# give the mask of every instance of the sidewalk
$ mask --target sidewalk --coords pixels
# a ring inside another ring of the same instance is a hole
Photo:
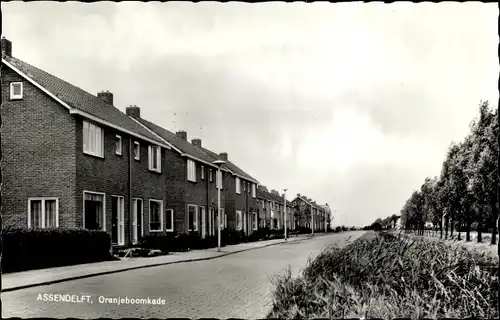
[[[145,258],[124,258],[118,261],[110,261],[51,268],[12,273],[2,274],[2,292],[12,291],[31,287],[44,285],[102,275],[149,267],[165,265],[176,263],[206,260],[212,259],[254,249],[262,248],[283,243],[287,243],[310,239],[312,235],[300,235],[293,236],[286,241],[282,239],[270,240],[246,243],[222,247],[220,252],[215,248],[200,250],[196,250],[185,252],[174,252],[164,256]],[[315,234],[314,237],[324,236],[325,234]]]

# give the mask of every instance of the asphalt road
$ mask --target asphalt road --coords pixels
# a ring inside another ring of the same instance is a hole
[[[274,274],[283,273],[289,265],[293,273],[297,274],[305,265],[308,258],[316,256],[328,245],[334,243],[342,245],[361,236],[364,232],[348,232],[313,238],[293,243],[282,244],[240,253],[207,261],[191,262],[141,269],[78,280],[2,293],[2,317],[40,317],[63,318],[71,317],[84,318],[123,318],[127,317],[148,318],[184,317],[189,318],[211,317],[220,318],[264,318],[270,306],[272,285],[269,278]],[[134,299],[164,299],[158,304],[131,304],[101,303],[104,298],[119,298]],[[53,301],[43,301],[50,298],[50,294],[74,295],[73,302]]]

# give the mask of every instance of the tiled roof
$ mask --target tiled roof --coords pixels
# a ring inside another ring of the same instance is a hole
[[[321,205],[315,204],[311,201],[310,201],[306,198],[308,197],[302,196],[294,198],[296,199],[298,198],[306,202],[311,205],[315,208],[320,210],[324,210],[324,209]]]
[[[225,165],[229,170],[238,175],[247,179],[258,182],[256,181],[258,180],[254,178],[245,172],[240,168],[230,161],[226,160],[224,161],[228,162]],[[217,159],[222,159],[220,155],[216,154],[216,153],[205,148],[201,147],[201,151],[202,150],[211,156]]]
[[[205,152],[204,152],[184,139],[180,138],[174,133],[153,123],[142,118],[137,118],[133,118],[138,121],[145,126],[182,152],[197,158],[206,162],[211,163],[217,159],[215,158]]]
[[[154,135],[131,119],[125,114],[118,109],[111,105],[106,103],[99,98],[51,74],[16,58],[6,56],[1,59],[3,59],[17,69],[21,71],[25,75],[54,95],[71,107],[89,114],[107,122],[136,134],[140,135],[162,144],[164,143]]]

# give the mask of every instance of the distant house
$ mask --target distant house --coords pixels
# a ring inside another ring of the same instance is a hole
[[[300,194],[298,194],[292,202],[295,210],[296,222],[298,226],[303,227],[311,228],[315,231],[323,231],[327,222],[325,220],[326,216],[324,207],[315,203],[315,201]]]
[[[257,197],[260,203],[259,208],[260,227],[267,227],[271,229],[284,229],[285,219],[285,211],[287,215],[286,218],[287,229],[295,229],[295,224],[293,214],[293,207],[290,201],[286,200],[286,209],[285,206],[285,200],[284,195],[280,195],[278,191],[274,190],[268,191],[266,187],[260,185],[257,191]]]

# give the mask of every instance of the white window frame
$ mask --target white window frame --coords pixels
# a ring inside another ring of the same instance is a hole
[[[138,141],[134,141],[133,148],[132,152],[133,152],[134,161],[135,160],[140,160],[140,143]],[[136,146],[138,149],[137,154],[135,154]]]
[[[118,208],[118,215],[117,220],[118,224],[117,233],[118,231],[117,238],[117,245],[125,245],[125,233],[126,235],[125,226],[125,207],[124,198],[123,196],[115,195],[111,195],[111,200],[113,200],[113,198],[117,198],[119,207]],[[112,234],[112,229],[111,232]]]
[[[117,145],[116,152],[115,150],[116,155],[122,155],[123,148],[122,137],[120,135],[116,135],[117,141],[116,140]]]
[[[83,202],[83,229],[85,229],[85,195],[86,193],[91,194],[101,195],[103,198],[103,226],[102,231],[106,231],[106,194],[103,192],[97,192],[84,190],[82,196]]]
[[[157,172],[161,173],[161,147],[154,145],[149,145],[148,149],[149,169],[151,171]],[[157,168],[153,167],[153,156],[156,156],[157,164]]]
[[[104,158],[104,144],[105,138],[104,140],[105,135],[103,127],[97,125],[89,121],[85,120],[83,121],[82,138],[82,142],[83,153],[97,157]],[[97,128],[100,132],[100,150],[94,150],[96,151],[91,150],[91,143],[96,144],[97,138],[93,141],[91,141],[90,133],[92,128],[93,130],[95,138],[97,135]]]
[[[235,177],[235,188],[236,186],[235,190],[236,194],[241,194],[241,184],[240,179],[239,177]]]
[[[258,230],[258,216],[256,212],[254,212],[252,213],[253,219],[252,223],[253,229],[254,230]]]
[[[252,198],[256,198],[256,184],[254,183],[252,183]]]
[[[149,213],[149,218],[148,220],[149,224],[148,226],[149,232],[163,232],[164,228],[164,224],[163,205],[163,200],[153,199],[149,199],[149,204],[148,209]],[[159,209],[160,215],[160,230],[151,230],[151,203],[154,202],[161,204],[160,205],[160,211]]]
[[[204,180],[205,178],[204,170],[204,166],[202,164],[201,167],[201,179]]]
[[[170,215],[171,223],[171,228],[166,228],[165,226],[165,231],[168,232],[173,232],[174,230],[174,210],[172,209],[166,209],[165,212],[168,213],[166,212],[171,212],[171,217]]]
[[[206,218],[207,211],[205,206],[200,206],[199,208],[199,212],[201,216],[201,237],[204,238],[206,237],[206,231],[207,227]]]
[[[31,201],[41,201],[42,203],[41,207],[42,211],[42,215],[41,220],[42,220],[42,224],[41,229],[46,228],[45,223],[45,202],[46,200],[51,201],[55,200],[56,202],[56,219],[55,217],[56,224],[55,228],[59,227],[59,199],[56,197],[28,197],[28,228],[31,228]]]
[[[243,230],[243,212],[240,210],[236,210],[236,230],[239,231]]]
[[[209,210],[209,235],[211,236],[215,235],[215,209],[212,207],[210,207]]]
[[[193,204],[187,204],[187,211],[188,227],[188,231],[198,231],[198,206]],[[190,224],[189,209],[190,207],[194,207],[195,209],[195,211],[194,215],[195,221],[193,221],[193,229],[190,228]]]
[[[136,230],[137,218],[138,212],[136,211],[137,207],[137,201],[140,200],[142,205],[141,208],[142,213],[141,216],[141,233],[143,237],[144,235],[144,202],[142,198],[132,198],[133,209],[132,212],[133,212],[132,219],[132,226],[133,230]],[[133,244],[137,244],[139,242],[137,241],[132,241]],[[132,231],[132,237],[134,236],[133,235],[135,231]],[[135,235],[138,237],[139,239],[139,235]]]
[[[213,172],[212,168],[209,168],[209,182],[213,182]]]
[[[192,159],[187,159],[187,180],[193,182],[197,182],[196,177],[196,165],[195,161],[191,160]]]
[[[10,91],[9,96],[10,94],[10,100],[19,100],[23,99],[24,88],[23,83],[24,82],[20,82],[16,81],[17,82],[11,82],[9,87]],[[21,93],[19,95],[15,95],[14,92],[14,86],[16,85],[20,85],[21,89]]]

